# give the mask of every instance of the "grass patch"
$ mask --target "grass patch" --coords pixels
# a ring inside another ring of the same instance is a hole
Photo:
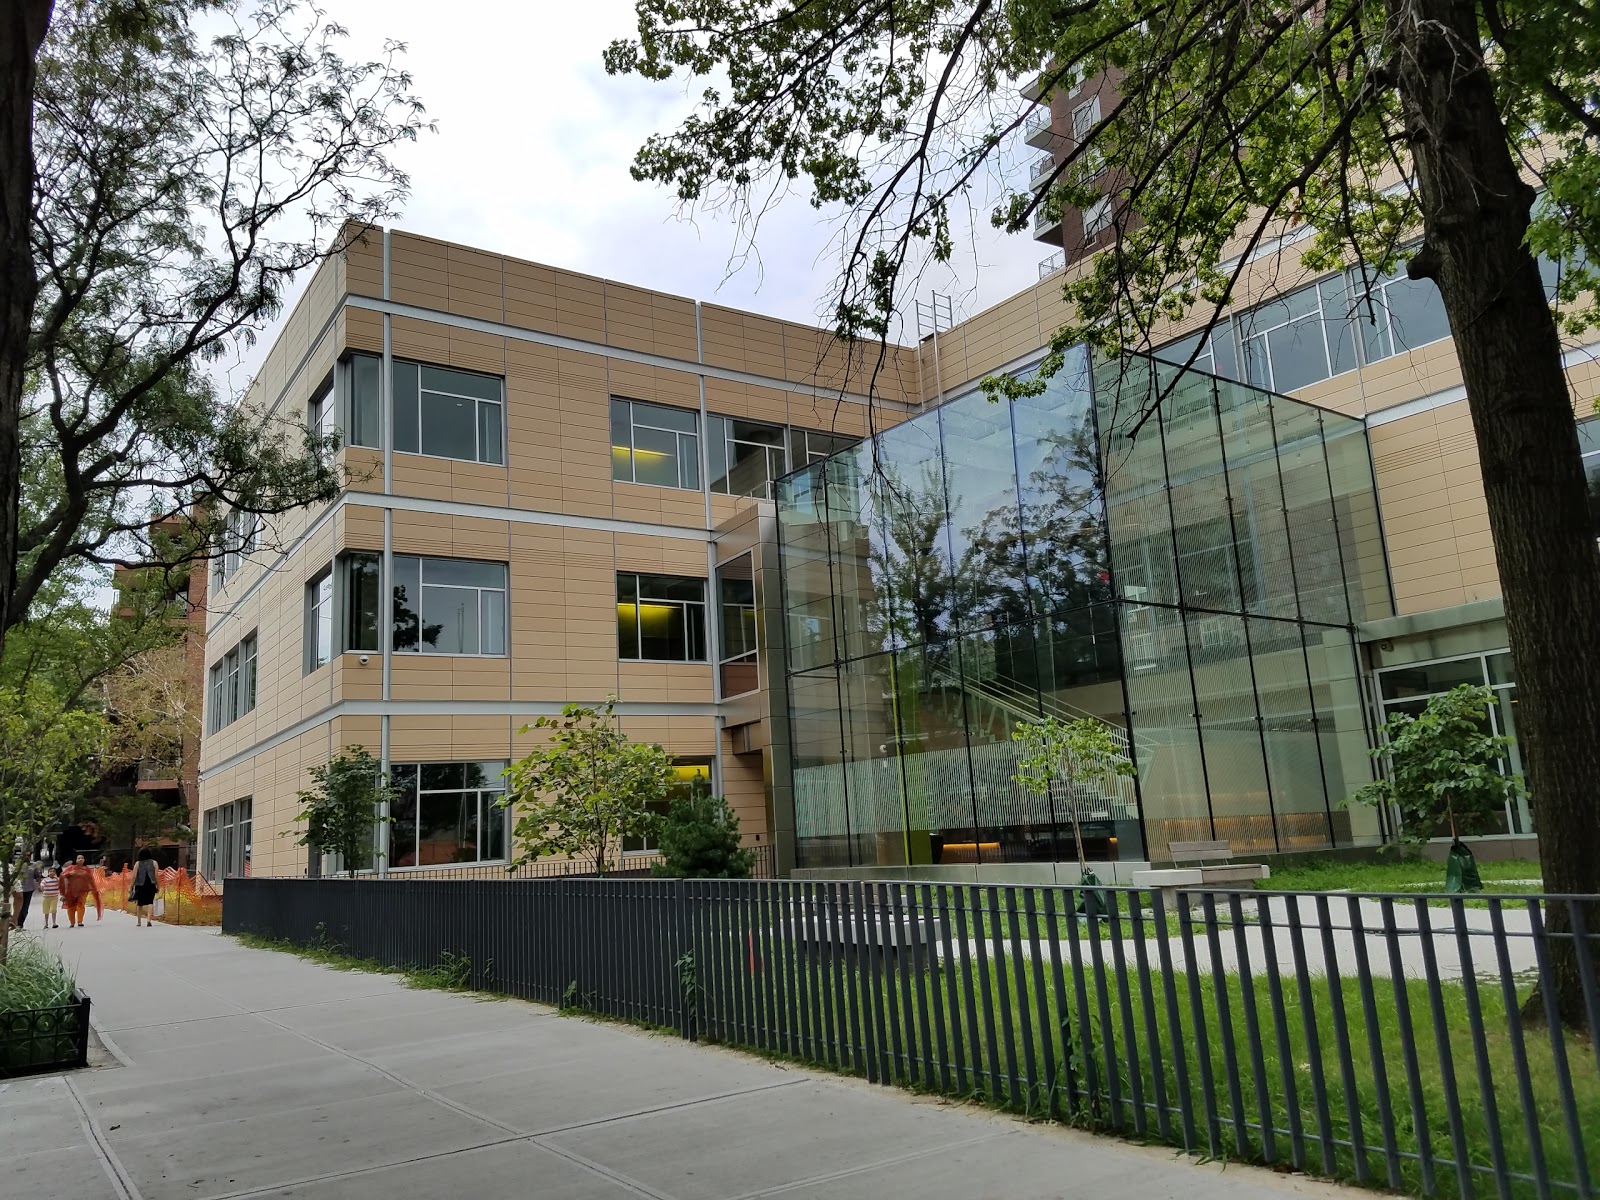
[[[0,1015],[11,1012],[52,1007],[72,1003],[75,981],[58,956],[37,939],[14,931],[11,936],[7,961],[0,968]]]
[[[247,933],[232,934],[240,944],[250,948],[289,953],[306,960],[334,968],[397,975],[411,988],[463,992],[472,990],[472,964],[467,956],[442,949],[438,962],[428,965],[393,966],[374,959],[357,956],[322,935],[315,944],[304,945],[288,940]]]
[[[1274,868],[1269,879],[1255,882],[1256,889],[1269,891],[1342,891],[1423,895],[1444,892],[1445,864],[1417,857],[1405,857],[1373,862],[1311,862],[1290,867]],[[1525,859],[1478,863],[1485,893],[1510,895],[1539,893],[1542,889],[1540,864]],[[1483,902],[1468,896],[1467,904],[1482,908]]]

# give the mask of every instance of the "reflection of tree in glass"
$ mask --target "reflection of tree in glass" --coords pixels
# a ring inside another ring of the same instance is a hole
[[[1019,523],[1018,509],[1006,504],[989,513],[976,527],[963,531],[969,546],[956,575],[970,586],[963,604],[969,626],[1028,619],[1031,590],[1033,615],[1080,607],[1109,598],[1111,592],[1102,515],[1097,446],[1086,418],[1040,438],[1047,450],[1042,465],[1030,472],[1024,484]]]
[[[891,466],[884,465],[873,487],[881,503],[882,521],[870,537],[868,563],[871,574],[873,603],[866,617],[888,648],[936,644],[946,636],[957,587],[951,571],[944,531],[949,514],[945,504],[943,479],[938,464],[932,463],[923,466],[920,478],[913,485]]]
[[[393,608],[393,648],[398,651],[419,649],[421,643],[436,647],[439,635],[443,628],[443,624],[423,624],[418,613],[407,605],[407,586],[398,584],[394,587]]]

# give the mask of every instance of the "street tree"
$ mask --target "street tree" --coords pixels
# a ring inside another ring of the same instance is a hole
[[[344,31],[303,0],[12,0],[0,22],[0,491],[0,647],[57,571],[80,564],[172,562],[239,550],[256,538],[258,518],[333,495],[338,483],[324,448],[298,418],[244,410],[217,382],[212,368],[243,349],[280,310],[289,285],[367,223],[390,217],[409,186],[389,152],[428,126],[392,42],[377,61],[348,61],[339,53]],[[150,525],[193,516],[189,533],[152,542]]]
[[[1519,723],[1546,884],[1559,892],[1600,893],[1600,823],[1592,819],[1591,783],[1600,766],[1600,555],[1590,520],[1560,337],[1596,324],[1600,276],[1600,13],[1586,6],[1517,0],[1166,0],[636,0],[639,33],[606,49],[609,72],[706,82],[697,106],[678,128],[652,136],[635,158],[634,177],[671,186],[686,205],[734,205],[751,231],[767,198],[801,186],[815,206],[845,213],[835,323],[845,339],[883,339],[921,263],[954,253],[953,213],[971,202],[979,181],[1002,174],[1028,113],[1019,86],[1038,77],[1046,100],[1108,74],[1117,97],[1059,156],[1038,193],[1014,188],[991,212],[995,225],[1021,232],[1037,211],[1090,204],[1110,182],[1115,246],[1065,278],[1069,317],[1055,333],[1041,376],[1061,367],[1069,347],[1086,342],[1104,353],[1146,349],[1158,323],[1197,312],[1213,322],[1236,295],[1249,264],[1293,232],[1310,268],[1357,262],[1369,276],[1397,268],[1437,286],[1453,337],[1474,429],[1519,687]],[[1582,1008],[1576,960],[1567,941],[1556,939],[1561,1011]],[[1162,391],[1153,390],[1121,428],[1154,436]],[[1539,271],[1538,255],[1565,265],[1554,312]],[[1043,386],[1042,380],[993,383],[997,397]]]
[[[1072,827],[1080,873],[1090,883],[1094,878],[1085,859],[1081,826],[1092,810],[1102,806],[1119,778],[1135,775],[1135,768],[1123,748],[1118,745],[1107,722],[1087,717],[1066,721],[1050,716],[1016,725],[1011,738],[1022,747],[1014,778],[1025,790],[1045,800],[1055,815],[1066,815]]]
[[[542,716],[519,732],[548,731],[549,740],[509,767],[503,807],[513,807],[517,815],[512,834],[518,850],[516,867],[555,854],[591,861],[596,874],[604,874],[611,851],[626,838],[652,834],[658,821],[650,806],[665,803],[672,779],[672,759],[659,744],[634,742],[621,730],[614,713],[615,697],[599,705],[566,704],[559,716]]]
[[[1400,815],[1400,837],[1417,843],[1446,832],[1456,842],[1460,836],[1493,832],[1508,806],[1524,794],[1521,777],[1502,773],[1501,764],[1509,758],[1512,738],[1491,733],[1489,713],[1495,702],[1492,690],[1484,686],[1463,685],[1429,700],[1421,714],[1393,713],[1382,727],[1383,744],[1369,752],[1387,764],[1387,775],[1358,789],[1351,798],[1354,803],[1391,805]]]
[[[325,763],[307,768],[314,785],[296,794],[302,808],[294,820],[304,828],[286,831],[282,836],[299,835],[295,843],[310,847],[320,854],[334,856],[350,877],[369,866],[375,857],[375,830],[390,817],[397,792],[376,758],[362,746],[351,746]]]
[[[26,688],[0,687],[0,965],[6,961],[14,885],[39,841],[64,818],[97,777],[105,733],[104,720],[97,714],[80,709],[63,708],[58,697],[45,685],[37,682]]]

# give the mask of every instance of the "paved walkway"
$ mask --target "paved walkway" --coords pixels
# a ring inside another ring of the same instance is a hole
[[[732,1200],[737,1197],[1011,1200],[1082,1197],[1097,1200],[1280,1200],[1283,1196],[1349,1198],[1354,1192],[1250,1168],[1197,1165],[1170,1152],[1013,1119],[611,1024],[568,1018],[537,1005],[407,989],[396,977],[326,969],[283,953],[245,949],[211,929],[137,928],[124,915],[108,913],[103,922],[47,935],[78,971],[109,1049],[126,1063],[62,1076],[0,1083],[0,1195],[39,1200],[148,1200],[258,1196],[390,1200],[513,1196],[555,1200]]]

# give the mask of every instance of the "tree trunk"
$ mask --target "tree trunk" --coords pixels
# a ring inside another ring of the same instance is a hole
[[[1425,243],[1410,273],[1434,279],[1440,289],[1458,355],[1474,427],[1519,691],[1519,734],[1538,831],[1545,889],[1556,894],[1600,892],[1600,821],[1595,820],[1592,789],[1600,774],[1600,555],[1588,511],[1586,488],[1559,338],[1534,257],[1524,242],[1535,192],[1520,176],[1483,62],[1475,5],[1459,0],[1389,0],[1397,79],[1423,216]],[[1557,936],[1551,944],[1561,1019],[1581,1024],[1583,1007],[1573,943]],[[1569,909],[1552,904],[1546,918],[1554,934],[1570,929]],[[1542,1015],[1542,997],[1529,1001],[1529,1015]]]
[[[0,99],[0,645],[3,649],[16,584],[21,464],[19,430],[32,312],[38,288],[32,257],[31,220],[35,167],[32,145],[33,98],[36,73],[35,61],[50,21],[54,0],[8,0],[0,20],[0,69],[4,74],[4,95]]]

